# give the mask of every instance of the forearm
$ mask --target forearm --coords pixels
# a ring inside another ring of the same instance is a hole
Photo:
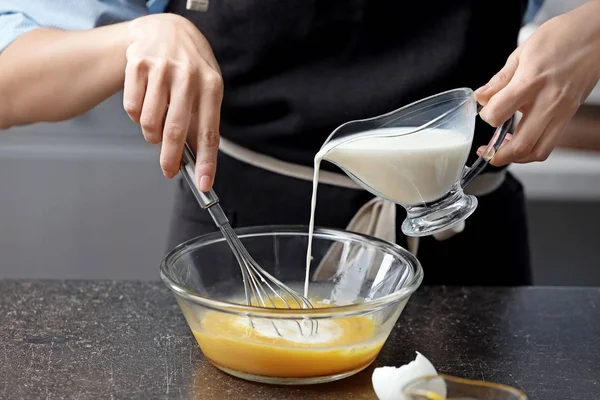
[[[68,119],[85,112],[118,91],[123,87],[126,62],[126,50],[128,44],[127,24],[123,23],[84,31],[64,31],[52,29],[38,29],[23,35],[6,48],[0,55],[0,128],[41,121],[55,121]]]

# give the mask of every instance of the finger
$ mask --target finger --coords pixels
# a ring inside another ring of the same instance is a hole
[[[525,157],[514,161],[517,163],[526,163],[540,161],[545,161],[550,156],[563,132],[575,113],[576,112],[570,112],[558,117],[553,117],[548,124],[545,130],[542,134],[531,153]]]
[[[155,66],[150,70],[144,102],[140,119],[140,123],[145,139],[150,143],[156,144],[161,142],[162,138],[163,123],[165,116],[168,103],[169,88],[166,78],[166,68],[161,66]]]
[[[174,177],[178,173],[184,146],[189,128],[196,89],[192,77],[185,75],[174,79],[170,97],[170,101],[162,136],[162,144],[160,158],[160,164],[164,175],[169,178]]]
[[[476,152],[478,156],[482,156],[482,155],[486,150],[489,147],[487,146],[480,146],[477,150]],[[512,138],[512,134],[508,133],[500,146],[500,147],[506,145]]]
[[[553,125],[554,119],[551,119],[548,124],[545,130],[540,137],[534,146],[526,156],[514,160],[511,162],[518,163],[527,163],[537,161],[541,161],[545,160],[550,153],[553,146],[554,141],[552,137],[545,138],[544,135],[548,134],[551,126]],[[548,148],[548,153],[542,156],[542,151],[546,151]]]
[[[213,185],[216,167],[219,143],[219,133],[220,111],[223,94],[223,86],[221,76],[211,68],[207,68],[202,74],[199,101],[199,113],[198,120],[199,122],[197,140],[196,175],[200,190],[204,192],[208,191]]]
[[[126,67],[125,74],[123,102],[124,109],[132,121],[139,125],[148,78],[147,68],[142,62],[128,62]]]
[[[521,108],[526,103],[533,92],[531,87],[522,84],[519,79],[515,78],[505,87],[492,97],[486,105],[481,109],[480,114],[481,118],[491,125],[497,127],[506,121]]]
[[[509,56],[503,68],[491,78],[489,82],[475,91],[476,100],[481,104],[485,106],[493,96],[508,85],[515,73],[519,64],[519,58],[520,48],[518,48]]]
[[[500,148],[490,163],[495,166],[501,166],[529,156],[532,152],[552,118],[551,108],[546,102],[538,101],[532,105],[517,127],[510,141]]]

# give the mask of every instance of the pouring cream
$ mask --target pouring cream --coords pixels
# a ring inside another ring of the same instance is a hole
[[[437,200],[446,195],[460,178],[471,147],[471,139],[455,130],[443,129],[425,129],[415,132],[415,127],[399,127],[373,130],[331,140],[324,145],[314,158],[313,190],[311,200],[311,205],[304,291],[304,297],[308,296],[316,204],[320,164],[323,159],[334,163],[384,197],[397,203],[409,206],[419,205]]]

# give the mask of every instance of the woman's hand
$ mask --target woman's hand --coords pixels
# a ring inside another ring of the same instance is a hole
[[[188,142],[196,153],[196,178],[201,191],[207,192],[212,186],[215,174],[219,140],[220,109],[223,95],[223,85],[220,70],[209,43],[197,28],[184,18],[169,13],[143,17],[129,23],[128,30],[132,40],[126,52],[127,61],[124,86],[124,108],[133,121],[140,124],[145,138],[149,143],[161,143],[160,165],[165,176],[171,178],[178,174],[184,145],[190,135]]]
[[[501,166],[512,162],[523,163],[545,160],[551,153],[565,127],[600,79],[600,0],[592,0],[577,9],[549,20],[534,32],[509,58],[503,69],[484,86],[475,92],[477,101],[484,105],[480,113],[481,117],[493,126],[499,126],[518,110],[524,115],[513,134],[500,148],[492,161],[492,165]],[[477,152],[482,152],[486,147],[482,147]]]

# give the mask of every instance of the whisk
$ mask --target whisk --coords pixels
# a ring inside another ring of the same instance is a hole
[[[222,233],[239,264],[242,273],[245,295],[247,304],[269,308],[285,308],[292,309],[292,303],[296,304],[298,308],[314,308],[313,304],[305,297],[297,293],[267,272],[254,260],[242,243],[230,225],[228,220],[219,203],[219,199],[212,189],[207,192],[202,192],[195,183],[195,156],[186,142],[184,149],[180,170],[200,206],[208,211],[216,225]],[[311,335],[318,332],[318,324],[316,320],[309,319],[309,327]],[[270,321],[278,336],[283,336],[274,321]],[[300,333],[304,335],[303,324],[296,320]],[[255,327],[254,322],[249,318],[251,325]],[[279,299],[280,305],[278,303],[275,299]]]

